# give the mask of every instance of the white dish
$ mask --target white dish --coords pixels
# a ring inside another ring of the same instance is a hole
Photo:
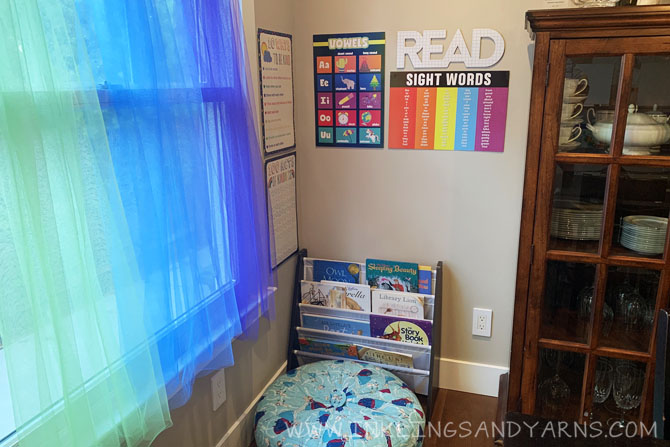
[[[663,247],[656,248],[652,248],[644,247],[622,240],[621,245],[631,250],[642,254],[653,255],[663,254]]]
[[[651,240],[643,238],[639,238],[634,236],[626,235],[622,235],[621,238],[623,241],[624,239],[639,245],[654,246],[660,246],[664,245],[664,240]]]
[[[563,102],[568,104],[583,103],[587,97],[587,95],[578,95],[574,96],[564,96],[563,101]]]
[[[648,115],[644,113],[640,113],[636,112],[637,106],[632,104],[629,106],[624,137],[624,155],[649,155],[650,147],[663,144],[670,140],[670,125],[658,122]],[[594,124],[587,123],[586,127],[591,131],[595,139],[603,143],[609,144],[611,141],[613,123],[607,122],[597,122]],[[638,151],[642,153],[632,153]]]
[[[637,215],[630,215],[623,218],[623,222],[626,224],[629,224],[646,229],[649,229],[657,231],[663,231],[664,234],[667,230],[668,222],[668,218],[659,217],[655,216]]]
[[[581,143],[576,141],[574,141],[569,143],[563,144],[559,144],[558,148],[558,152],[565,152],[570,151],[579,147]]]
[[[644,254],[651,255],[663,254],[668,223],[668,219],[656,216],[636,215],[631,215],[623,218],[622,230],[620,238],[621,245],[633,251]]]
[[[653,153],[650,148],[646,148],[642,147],[638,148],[632,147],[624,147],[622,152],[624,156],[625,155],[640,156],[652,155]]]

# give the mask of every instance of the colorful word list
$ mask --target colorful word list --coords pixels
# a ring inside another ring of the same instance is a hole
[[[355,147],[383,148],[384,135],[383,126],[385,33],[350,33],[352,34],[313,35],[314,71],[316,146]]]
[[[449,150],[466,151],[503,152],[504,146],[508,98],[509,71],[427,71],[425,72],[392,72],[390,90],[389,148],[401,149]]]

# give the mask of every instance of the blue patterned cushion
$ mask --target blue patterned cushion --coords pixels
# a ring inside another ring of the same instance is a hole
[[[255,416],[255,436],[258,447],[416,447],[421,445],[425,424],[424,412],[416,396],[399,378],[384,369],[367,364],[348,361],[322,361],[301,366],[279,377],[268,389],[258,404]]]

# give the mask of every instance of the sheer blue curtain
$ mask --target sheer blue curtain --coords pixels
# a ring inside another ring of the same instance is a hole
[[[124,286],[144,289],[146,307],[145,322],[150,334],[157,334],[157,341],[171,405],[181,405],[188,399],[195,376],[232,364],[231,338],[255,336],[260,315],[272,313],[270,247],[260,153],[254,121],[255,116],[239,4],[234,0],[75,0],[85,34],[83,41],[91,62],[124,211],[122,218],[129,228],[142,279],[141,284]],[[127,330],[127,347],[132,347],[139,336]]]
[[[234,337],[255,337],[260,316],[273,314],[270,245],[263,176],[238,0],[10,0],[0,3],[0,54],[7,63],[0,71],[0,277],[6,285],[0,289],[0,328],[5,346],[20,446],[148,445],[156,434],[170,424],[166,401],[173,407],[187,402],[196,376],[233,364],[231,344]]]

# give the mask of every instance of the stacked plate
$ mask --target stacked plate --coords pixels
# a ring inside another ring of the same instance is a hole
[[[639,253],[651,255],[662,254],[664,249],[665,239],[668,223],[668,219],[660,217],[639,215],[631,215],[623,218],[622,229],[620,241],[623,246]]]
[[[551,221],[551,235],[558,238],[573,240],[599,240],[603,217],[603,204],[593,204],[582,202],[562,200],[558,200],[554,204]]]

